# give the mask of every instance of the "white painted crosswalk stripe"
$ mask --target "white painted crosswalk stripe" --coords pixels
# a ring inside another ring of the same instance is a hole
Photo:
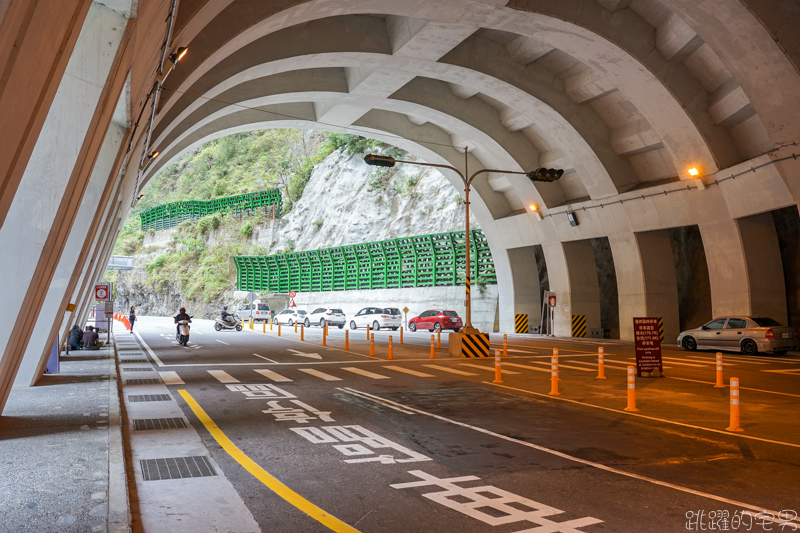
[[[294,381],[281,375],[271,370],[265,369],[254,369],[254,371],[271,380],[277,382],[291,382]]]
[[[477,374],[470,372],[463,371],[443,366],[428,364],[424,364],[426,365],[421,365],[426,367],[435,369],[454,374],[468,376],[477,376]]]
[[[341,381],[342,379],[338,377],[313,369],[299,369],[300,371],[327,381]]]
[[[342,367],[341,369],[373,379],[390,379],[389,377],[378,374],[373,373],[359,368],[353,367]]]
[[[177,372],[171,371],[165,371],[161,372],[158,372],[164,384],[169,385],[174,385],[185,384],[183,380],[178,376]]]
[[[502,366],[510,366],[522,368],[530,369],[542,372],[550,372],[550,362],[543,362],[531,361],[531,363],[546,365],[547,368],[539,368],[531,366],[505,362],[502,363]],[[559,368],[565,368],[578,370],[588,372],[593,372],[593,370],[574,366],[566,365],[559,363]]]
[[[390,366],[384,366],[383,368],[394,370],[400,372],[405,373],[419,377],[436,377],[433,375],[429,374],[402,367],[389,365]]]
[[[240,381],[230,375],[226,372],[221,370],[207,370],[208,373],[222,383],[239,383]]]
[[[494,366],[491,367],[474,364],[465,363],[461,363],[460,366],[465,366],[479,369],[487,371],[494,372]],[[505,370],[507,371],[502,371],[506,374],[519,374],[521,373],[513,371],[509,371]]]

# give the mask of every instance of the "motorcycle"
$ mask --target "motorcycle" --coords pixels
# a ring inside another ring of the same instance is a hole
[[[189,320],[183,320],[178,322],[177,330],[176,335],[176,340],[180,345],[187,346],[189,338],[190,327],[189,324]]]
[[[242,331],[242,325],[241,321],[236,313],[229,315],[224,321],[221,317],[216,319],[214,326],[216,331],[220,331],[224,329],[229,330],[234,329],[237,331]]]

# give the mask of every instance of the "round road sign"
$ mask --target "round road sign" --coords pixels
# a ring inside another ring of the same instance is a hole
[[[289,294],[290,298],[295,298],[296,296],[296,291],[290,291]]]

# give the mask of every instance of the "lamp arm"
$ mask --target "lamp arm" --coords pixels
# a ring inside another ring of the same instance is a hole
[[[489,173],[512,174],[516,174],[527,175],[528,173],[520,171],[499,170],[495,169],[483,169],[478,171],[471,175],[467,181],[470,185],[474,179],[481,173]]]
[[[401,160],[395,160],[396,163],[401,163],[422,166],[427,166],[432,167],[443,168],[451,170],[457,173],[461,178],[466,184],[466,181],[464,174],[456,168],[452,166],[439,164],[426,163],[416,162]]]

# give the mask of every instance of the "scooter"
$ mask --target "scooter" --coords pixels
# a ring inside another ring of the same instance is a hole
[[[220,331],[224,329],[229,330],[235,329],[237,331],[242,331],[242,325],[241,321],[235,313],[228,316],[226,320],[223,320],[221,317],[216,319],[214,326],[216,331]]]
[[[176,335],[176,339],[180,345],[187,346],[189,338],[190,328],[189,324],[189,320],[183,320],[178,323]]]

